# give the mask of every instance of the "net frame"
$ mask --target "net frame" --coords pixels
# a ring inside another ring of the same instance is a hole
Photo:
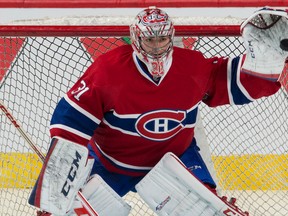
[[[104,25],[92,26],[75,25],[71,26],[59,25],[33,25],[25,23],[25,25],[17,25],[18,23],[11,25],[0,26],[0,36],[3,37],[66,37],[93,37],[97,36],[106,37],[106,36],[123,37],[129,34],[127,24],[114,26]],[[287,197],[287,189],[279,188],[275,190],[258,194],[251,191],[237,191],[231,190],[219,192],[224,194],[240,198],[240,207],[258,215],[273,214],[286,215],[288,210],[284,207],[288,204]],[[101,8],[110,7],[146,7],[155,3],[148,1],[143,2],[135,1],[117,1],[76,1],[54,2],[37,0],[35,1],[24,1],[20,4],[16,1],[11,1],[4,3],[0,3],[3,8],[19,8],[19,6],[26,8],[32,8],[36,7],[41,8],[52,7],[56,8],[95,7]],[[215,37],[225,37],[229,36],[236,37],[240,35],[239,21],[237,24],[213,25],[214,26],[201,24],[193,25],[176,25],[176,36],[181,37],[199,36],[202,37],[208,36]],[[202,1],[190,1],[181,2],[181,7],[219,7],[256,7],[264,5],[275,6],[285,6],[285,1],[256,1],[252,0],[234,1],[210,1],[206,3]],[[285,113],[285,109],[287,110],[287,97],[281,92],[277,97],[273,97],[267,100],[257,102],[257,105],[248,108],[252,111],[261,112],[261,104],[265,103],[272,104],[276,101],[284,101],[279,112],[277,105],[271,105],[274,112],[275,118],[282,119],[282,128],[276,128],[283,132],[288,131],[287,122],[287,112]],[[207,118],[204,121],[205,129],[211,131],[216,134],[230,127],[225,122],[218,125],[213,116],[205,114]],[[30,128],[29,124],[26,124],[28,118],[14,111],[18,110],[13,101],[6,101],[12,109],[17,119],[24,123],[24,127],[35,140],[39,140],[42,135],[34,136],[35,130]],[[130,215],[153,215],[152,211],[146,208],[144,202],[133,206],[133,211]],[[21,215],[30,215],[23,208],[23,200],[17,200],[11,215]],[[162,7],[178,7],[179,1],[162,1],[156,5]],[[219,112],[227,112],[227,116],[236,113],[237,118],[242,117],[242,112],[240,107],[240,112],[226,107]],[[227,132],[228,142],[236,139],[237,134],[234,136],[230,136],[234,128],[230,128]],[[271,160],[277,160],[277,164],[282,164],[287,164],[287,158],[275,158],[271,157]],[[7,193],[1,188],[0,195],[9,199],[13,199],[11,194]],[[236,150],[229,147],[228,149],[220,149],[215,153],[220,155],[226,152]],[[134,200],[139,201],[137,194],[129,194],[128,200]],[[26,196],[30,192],[24,191],[16,191],[17,196]],[[247,159],[247,161],[252,162],[260,167],[258,158]],[[14,137],[15,141],[25,146],[21,137]],[[217,162],[217,166],[227,167],[227,164],[221,160]],[[285,173],[276,173],[283,176],[282,180],[287,182],[287,178]],[[218,140],[217,136],[212,136],[208,140]],[[277,211],[279,207],[284,208],[282,214]],[[287,152],[284,145],[282,149],[275,151]],[[3,87],[4,79],[0,82],[0,90]],[[1,116],[1,122],[6,123],[5,117]],[[5,128],[9,126],[8,130],[15,131],[11,127],[6,124]],[[283,138],[283,143],[287,143],[287,136]],[[215,54],[221,54],[221,50],[216,50]],[[30,161],[36,160],[33,156],[29,157]],[[0,198],[0,205],[4,206],[3,200]],[[229,179],[233,178],[233,175],[224,177]],[[258,202],[260,201],[256,207],[253,203]],[[236,182],[230,181],[234,186]],[[4,215],[10,215],[6,211]],[[250,117],[243,117],[247,120]],[[272,146],[271,151],[275,152]],[[268,112],[264,116],[268,117]],[[266,120],[264,124],[269,124]],[[217,125],[217,130],[213,127]],[[43,147],[43,151],[48,150]],[[239,125],[243,124],[240,120]],[[280,169],[277,165],[276,170]],[[258,126],[256,124],[250,127]],[[4,92],[0,91],[0,95]],[[23,148],[28,151],[26,147]],[[270,202],[273,196],[272,202]]]
[[[129,35],[128,26],[71,26],[0,26],[0,35],[3,37],[15,37],[19,38],[26,37],[30,38],[31,42],[43,37],[52,38],[56,39],[61,38],[88,37],[121,37]],[[240,29],[239,25],[215,26],[197,25],[199,26],[176,26],[176,33],[177,37],[187,38],[196,36],[200,38],[212,37],[214,42],[206,48],[208,50],[212,48],[215,49],[215,53],[210,55],[221,55],[221,50],[218,50],[212,47],[218,43],[215,38],[225,38],[229,40],[240,36],[239,29]],[[242,191],[235,188],[239,182],[230,181],[231,187],[234,190],[220,190],[219,192],[224,195],[236,196],[240,202],[240,206],[251,212],[260,212],[263,216],[267,209],[271,209],[268,214],[277,212],[277,208],[272,207],[262,200],[270,198],[263,189],[261,196],[265,197],[264,199],[260,199],[258,193],[254,193],[253,190],[249,191]],[[222,130],[227,130],[228,143],[229,142],[233,143],[237,135],[233,136],[228,135],[233,132],[234,128],[230,128],[225,121],[221,125],[213,119],[215,115],[209,114],[203,106],[205,119],[203,118],[205,130],[214,135],[208,139],[208,143],[216,140],[218,142],[224,142],[216,136]],[[257,102],[258,105],[251,106],[249,110],[254,113],[253,109],[260,109],[256,113],[261,111],[261,103],[270,103],[275,113],[276,117],[275,118],[284,120],[281,124],[283,128],[278,129],[283,132],[287,131],[287,121],[285,124],[285,119],[287,119],[287,112],[285,116],[285,107],[287,110],[287,101],[283,93],[279,93],[281,94],[271,98],[266,102],[261,101]],[[152,211],[147,208],[143,202],[139,203],[140,198],[135,198],[138,194],[128,194],[125,199],[132,200],[137,200],[137,205],[134,204],[133,213],[130,215],[143,215],[147,214],[152,215]],[[229,106],[224,108],[217,112],[226,112],[228,117],[232,113],[238,113],[236,118],[242,119],[244,120],[237,123],[241,125],[244,121],[248,121],[249,116],[245,116],[245,112],[241,111],[241,107],[230,110]],[[283,186],[275,187],[283,195],[273,195],[273,200],[277,205],[284,206],[286,202],[284,198],[287,194],[286,189],[282,190]],[[8,103],[14,114],[16,111],[16,118],[20,120],[23,123],[27,122],[27,116],[18,112],[14,102],[7,100],[7,97],[3,97],[5,98],[4,102]],[[28,124],[24,124],[24,127],[35,140],[41,140],[41,134],[35,137],[35,126],[32,127]],[[221,156],[226,151],[229,153],[238,151],[232,147],[226,147],[229,149],[219,149],[215,152],[212,145],[212,153]],[[225,160],[215,160],[214,157],[213,162],[224,169],[227,165]],[[245,164],[252,162],[257,164],[261,163],[258,158],[246,158],[247,162],[242,162]],[[283,100],[284,102],[280,108],[273,104],[275,100],[279,101]],[[196,49],[198,47],[206,46],[206,42],[203,44],[200,43],[195,45]],[[220,174],[229,179],[234,177],[233,175],[228,177],[226,172]],[[3,89],[6,81],[4,78],[1,83],[0,88]],[[256,206],[252,203],[259,202],[259,198],[262,207]],[[285,153],[285,149],[278,149],[275,153],[283,152]],[[217,175],[220,184],[225,180]],[[285,157],[280,159],[284,164],[287,158]],[[17,138],[16,142],[22,143],[21,138]],[[47,147],[42,147],[43,152],[47,152]],[[287,138],[283,137],[283,142],[287,142]],[[288,210],[282,210],[284,216]],[[22,144],[24,149],[29,152],[25,146],[25,144]],[[32,155],[29,160],[36,160]],[[57,97],[52,99],[56,104]],[[271,156],[271,160],[279,160],[279,158],[275,159]],[[279,112],[283,114],[284,112],[284,116],[279,116]],[[285,175],[285,173],[277,173],[275,174]],[[22,205],[18,204],[20,209],[23,208]],[[236,43],[235,47],[242,45]],[[251,134],[250,138],[254,136],[256,134]],[[1,120],[5,121],[2,116],[1,115]],[[38,110],[33,110],[34,114]],[[267,112],[264,116],[269,116]],[[273,191],[268,193],[276,193],[275,191]],[[277,161],[276,165],[281,162]],[[242,48],[239,52],[243,52]],[[4,95],[8,93],[4,91]],[[39,130],[46,130],[43,128]],[[272,151],[273,153],[273,149],[268,149]],[[1,89],[1,94],[3,93]],[[14,130],[10,128],[9,130]],[[231,42],[235,43],[236,41]]]
[[[5,8],[116,8],[141,8],[146,7],[157,4],[158,7],[214,7],[256,7],[268,5],[271,6],[285,6],[285,0],[272,1],[268,0],[263,0],[259,1],[255,0],[233,0],[235,1],[227,0],[210,0],[206,1],[198,0],[183,0],[179,1],[171,0],[164,0],[156,2],[152,0],[141,1],[133,0],[111,0],[107,1],[97,0],[87,0],[75,1],[71,0],[59,1],[55,2],[48,0],[19,1],[15,0],[8,0],[10,1],[0,2],[0,7]]]

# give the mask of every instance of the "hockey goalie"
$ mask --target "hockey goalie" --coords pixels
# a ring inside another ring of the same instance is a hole
[[[29,198],[29,203],[40,209],[37,215],[83,215],[120,216],[129,215],[131,207],[122,197],[130,191],[137,192],[156,214],[161,215],[179,216],[230,215],[245,216],[249,214],[235,206],[235,199],[228,200],[217,195],[215,183],[199,151],[199,147],[194,132],[200,102],[212,107],[229,104],[240,105],[251,103],[255,100],[275,94],[281,87],[279,79],[288,55],[286,44],[288,33],[287,11],[269,8],[264,8],[256,12],[242,24],[241,29],[247,52],[239,57],[218,57],[206,58],[198,51],[172,46],[175,32],[174,25],[167,13],[156,7],[149,7],[138,14],[130,27],[131,45],[124,45],[98,57],[58,103],[52,116],[50,130],[52,141],[39,177]],[[97,213],[89,212],[77,194],[80,190]]]

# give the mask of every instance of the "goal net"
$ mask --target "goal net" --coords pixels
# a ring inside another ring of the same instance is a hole
[[[45,155],[50,142],[49,133],[49,124],[52,113],[58,101],[98,56],[116,47],[129,43],[129,33],[127,25],[112,26],[55,25],[17,25],[0,26],[0,98],[31,139]],[[287,94],[284,89],[287,84],[287,75],[282,77],[283,87],[276,95],[258,100],[250,104],[242,106],[223,106],[212,109],[202,104],[200,106],[201,113],[199,126],[196,131],[197,135],[207,146],[210,152],[206,157],[217,182],[219,194],[237,198],[237,206],[253,215],[269,216],[274,215],[284,216],[288,214],[288,134],[288,103]],[[30,149],[24,137],[19,133],[6,115],[1,111],[0,148],[0,215],[22,216],[35,215],[36,210],[27,204],[27,199],[41,168],[42,163],[38,156]],[[213,25],[203,24],[184,25],[177,21],[175,45],[190,49],[200,50],[206,57],[217,56],[228,56],[233,57],[243,54],[245,50],[239,33],[239,21],[233,24],[225,24],[222,20]],[[132,207],[131,215],[153,215],[153,211],[134,193],[129,193],[124,197]]]

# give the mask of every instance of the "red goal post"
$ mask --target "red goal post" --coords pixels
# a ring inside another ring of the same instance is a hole
[[[177,8],[182,7],[250,7],[277,6],[284,7],[288,5],[286,0],[234,0],[233,1],[229,0],[181,0],[177,1],[175,0],[163,0],[159,1],[149,0],[142,1],[132,0],[80,0],[76,1],[70,0],[55,1],[47,0],[9,0],[4,2],[0,1],[0,7],[5,8],[117,8],[140,8],[147,7],[152,5],[156,5],[159,7],[173,7]]]
[[[42,151],[46,153],[49,143],[49,121],[54,108],[58,100],[85,70],[97,56],[109,50],[126,43],[129,35],[129,29],[127,25],[113,25],[107,22],[107,25],[35,25],[10,25],[0,26],[0,98],[29,135]],[[236,196],[238,205],[252,215],[276,215],[283,216],[288,214],[288,188],[287,183],[288,115],[287,111],[288,103],[287,96],[282,89],[274,96],[256,101],[251,104],[243,106],[225,106],[213,109],[201,105],[201,117],[204,129],[204,134],[198,135],[207,141],[211,154],[207,155],[213,163],[218,184],[220,195]],[[0,146],[0,215],[32,215],[36,210],[26,205],[28,195],[41,167],[41,162],[25,143],[24,139],[17,132],[6,117],[1,112]],[[176,44],[191,49],[198,49],[208,57],[216,55],[235,56],[242,54],[244,50],[239,30],[239,24],[223,24],[219,23],[211,25],[176,24]],[[151,211],[136,194],[130,193],[124,198],[134,207],[130,215],[153,215]],[[100,1],[58,1],[53,7],[79,7],[95,2],[94,6],[117,7],[118,1],[103,1],[103,6],[97,5]],[[230,7],[245,6],[245,2],[254,7],[265,5],[269,1],[235,1]],[[45,8],[51,1],[21,1],[22,6],[27,8],[35,6]],[[168,7],[176,7],[180,2],[160,1]],[[134,6],[138,1],[119,1],[123,3],[130,3],[125,7]],[[220,1],[211,1],[206,6],[216,6]],[[286,1],[275,1],[280,6],[284,5]],[[16,1],[7,2],[11,8]],[[190,4],[203,1],[184,1]],[[224,5],[228,7],[228,1],[222,1]]]

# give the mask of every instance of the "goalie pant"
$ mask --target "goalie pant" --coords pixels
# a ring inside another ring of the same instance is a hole
[[[91,174],[96,174],[100,175],[107,184],[115,191],[121,196],[126,195],[129,191],[136,192],[135,186],[138,182],[142,180],[143,176],[132,176],[124,175],[117,173],[111,172],[105,168],[103,164],[102,164],[97,156],[92,149],[89,154],[94,157],[94,164],[92,169]],[[216,184],[212,177],[201,156],[199,152],[200,150],[196,144],[196,140],[194,138],[192,142],[186,151],[180,156],[180,160],[188,167],[188,169],[208,187],[216,194]]]

